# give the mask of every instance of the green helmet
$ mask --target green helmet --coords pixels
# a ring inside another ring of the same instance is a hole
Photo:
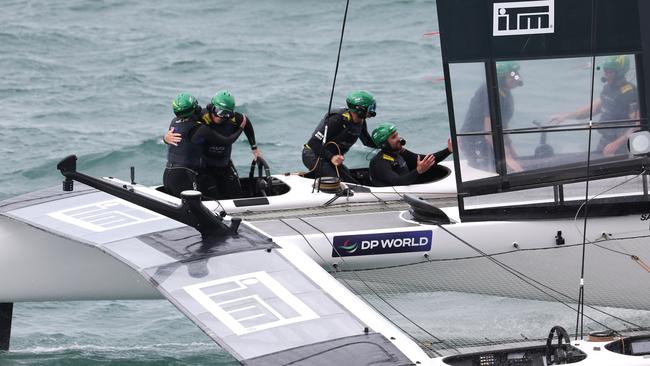
[[[628,72],[630,67],[630,60],[628,56],[624,55],[617,55],[613,56],[608,56],[602,64],[602,68],[605,70],[612,70],[622,75]]]
[[[224,110],[234,112],[235,108],[235,99],[231,92],[227,90],[219,90],[213,97],[211,100],[211,104],[213,105],[215,109]]]
[[[175,98],[172,102],[173,111],[176,116],[180,118],[186,118],[192,115],[197,107],[198,103],[197,99],[192,95],[185,92],[180,92]]]
[[[349,94],[346,98],[346,103],[350,111],[357,113],[363,117],[374,117],[376,114],[376,103],[374,97],[369,93],[365,91],[354,91]]]
[[[380,124],[373,130],[372,135],[372,139],[376,146],[379,147],[384,144],[390,135],[397,131],[396,127],[393,123],[385,122]]]
[[[512,61],[502,61],[496,63],[496,67],[497,75],[500,77],[504,76],[508,73],[513,72],[518,73],[520,68],[520,67],[519,63]]]

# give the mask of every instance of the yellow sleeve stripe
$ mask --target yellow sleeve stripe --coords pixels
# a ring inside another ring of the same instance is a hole
[[[383,154],[382,158],[385,160],[392,162],[396,161],[395,160],[392,156],[385,154]]]
[[[622,94],[626,93],[632,90],[633,88],[634,87],[630,84],[625,84],[627,85],[622,86],[620,90]]]

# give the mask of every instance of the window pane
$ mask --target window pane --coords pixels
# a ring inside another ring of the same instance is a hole
[[[557,168],[586,163],[589,148],[588,121],[593,107],[594,127],[591,143],[592,160],[627,155],[627,138],[634,123],[629,119],[638,119],[638,97],[635,84],[633,55],[607,56],[595,58],[597,74],[592,77],[592,58],[576,58],[497,62],[499,95],[505,146],[507,172],[511,173],[548,168]],[[594,78],[594,102],[590,104],[592,90],[591,83]],[[565,128],[580,129],[584,131],[558,131]]]
[[[580,108],[588,106],[591,95],[591,58],[587,57],[579,58],[497,62],[497,70],[503,129],[535,128],[539,125],[547,125],[559,115]],[[580,121],[586,126],[586,121]],[[510,108],[503,108],[506,104]],[[502,101],[507,99],[509,103]]]
[[[468,181],[496,175],[494,156],[491,139],[490,113],[485,76],[485,63],[462,63],[460,64],[450,64],[451,85],[455,120],[458,135],[459,156],[461,168],[461,180]],[[463,136],[464,133],[475,133],[475,135]]]
[[[553,187],[544,187],[519,191],[502,192],[500,193],[477,196],[473,196],[462,198],[466,209],[475,209],[488,207],[511,206],[525,205],[543,203],[551,203],[555,201]]]
[[[596,70],[594,89],[594,121],[603,122],[634,120],[638,119],[638,92],[636,86],[636,77],[634,55],[617,55],[613,56],[595,57]]]
[[[635,176],[625,176],[589,181],[589,198],[605,198],[620,195],[639,195],[643,193],[643,178],[640,174]],[[564,194],[565,200],[584,200],[586,185],[585,181],[580,183],[564,184]]]
[[[593,111],[593,120],[597,122],[596,126],[615,127],[620,126],[620,128],[599,129],[594,137],[593,151],[601,156],[628,155],[627,142],[627,136],[635,129],[628,126],[635,125],[639,117],[638,106],[638,92],[636,86],[636,72],[634,55],[609,55],[595,58],[596,69]]]
[[[517,168],[521,168],[521,171],[529,171],[538,169],[557,168],[562,167],[569,168],[577,165],[582,166],[586,165],[587,157],[588,131],[562,131],[542,130],[545,132],[540,132],[521,134],[510,134],[506,135],[506,147],[510,143],[512,156],[515,163],[507,164],[508,173],[518,172]]]

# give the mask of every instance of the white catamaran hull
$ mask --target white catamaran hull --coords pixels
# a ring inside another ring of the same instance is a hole
[[[392,280],[416,290],[423,277],[437,278],[440,290],[474,292],[524,298],[537,298],[534,292],[521,293],[517,291],[518,278],[505,276],[494,266],[486,266],[483,259],[488,255],[564,294],[575,294],[580,270],[573,264],[580,260],[582,253],[582,224],[571,219],[536,221],[495,221],[446,224],[442,226],[416,223],[404,210],[370,213],[272,219],[252,222],[251,225],[281,244],[299,248],[328,271],[342,271],[391,267],[430,262],[429,272],[420,272],[413,276],[396,277]],[[100,238],[103,244],[146,233],[179,228],[185,225],[148,211],[148,223],[139,223],[139,232],[129,232],[129,225],[107,231],[67,214],[80,210],[115,206],[135,210],[132,205],[103,193],[92,194],[52,201],[39,208],[24,208],[4,213],[0,218],[1,235],[0,246],[0,302],[109,299],[143,299],[160,297],[156,291],[126,266],[103,252],[100,246],[93,245],[92,238]],[[610,218],[592,218],[587,227],[587,249],[586,264],[588,288],[587,304],[650,309],[647,303],[629,302],[650,292],[650,281],[644,281],[648,272],[644,264],[650,255],[650,243],[620,242],[612,239],[647,234],[649,225],[640,214]],[[424,231],[432,242],[372,243],[363,238],[379,234],[406,236]],[[354,254],[332,245],[343,236],[357,238],[360,246]],[[66,227],[99,231],[77,237],[61,231]],[[456,208],[451,207],[443,209],[452,220],[458,221]],[[464,276],[458,276],[454,263],[463,262]],[[556,245],[556,236],[559,231],[566,244]],[[475,280],[494,277],[494,281],[483,281],[479,289]],[[385,246],[394,244],[393,252],[382,254]],[[621,278],[631,279],[623,286],[619,282]],[[612,256],[612,251],[629,254]],[[414,244],[425,244],[421,249]]]
[[[310,208],[341,203],[372,203],[401,200],[404,194],[412,194],[426,199],[449,198],[456,198],[456,183],[453,171],[453,162],[444,161],[435,167],[443,178],[432,182],[405,186],[376,187],[341,183],[341,190],[349,186],[351,191],[343,191],[338,194],[314,189],[314,180],[303,177],[297,174],[274,175],[275,184],[286,186],[286,193],[261,197],[234,199],[228,199],[216,201],[205,201],[205,205],[212,210],[224,211],[230,214],[235,214],[247,212],[257,212],[303,208]],[[181,200],[151,187],[135,184],[114,178],[104,178],[108,181],[121,186],[126,186],[136,192],[162,200],[169,203],[178,204]]]

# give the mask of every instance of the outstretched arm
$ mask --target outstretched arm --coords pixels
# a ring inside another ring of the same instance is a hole
[[[412,169],[408,174],[404,175],[400,175],[393,171],[388,161],[383,159],[378,160],[373,162],[370,167],[371,171],[371,176],[378,180],[382,183],[388,186],[405,185],[411,184],[416,180],[419,175],[418,171],[416,169]]]
[[[593,115],[599,114],[601,110],[601,99],[599,99],[593,103],[588,105],[573,112],[557,115],[551,116],[551,121],[558,122],[556,123],[561,123],[569,119],[584,119],[589,117],[593,107]]]
[[[227,136],[222,135],[216,132],[209,127],[205,125],[200,125],[194,128],[190,134],[190,142],[197,144],[201,144],[205,142],[215,145],[228,145],[234,143],[241,134],[244,129],[240,128],[232,134]]]
[[[620,136],[611,142],[607,144],[603,150],[603,155],[607,156],[611,156],[616,154],[616,153],[622,146],[626,144],[628,139],[630,135],[638,129],[637,127],[631,127]],[[630,120],[634,120],[639,121],[639,114],[638,109],[634,109],[629,115]]]
[[[374,142],[368,131],[366,121],[362,121],[362,127],[360,137],[361,142],[362,141],[363,145],[372,148],[378,148],[374,143]]]
[[[261,150],[258,147],[256,143],[255,134],[251,120],[247,116],[242,113],[241,115],[243,120],[244,118],[247,122],[244,128],[244,132],[251,147],[254,160],[262,156]]]

